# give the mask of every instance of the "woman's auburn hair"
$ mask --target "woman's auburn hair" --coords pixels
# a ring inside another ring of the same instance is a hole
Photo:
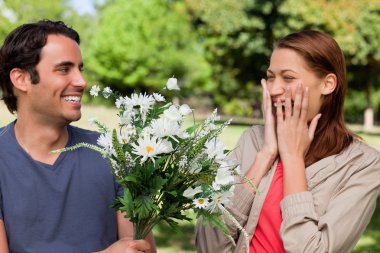
[[[321,116],[318,123],[314,138],[307,152],[305,159],[306,167],[324,158],[341,152],[349,146],[353,141],[359,137],[350,131],[345,125],[343,107],[347,88],[346,71],[346,66],[343,52],[336,41],[331,37],[324,33],[313,30],[305,30],[299,32],[293,33],[286,36],[274,43],[274,49],[284,48],[293,50],[299,54],[305,61],[307,65],[318,77],[322,78],[331,73],[336,75],[337,81],[335,90],[331,93],[324,96],[320,110]]]

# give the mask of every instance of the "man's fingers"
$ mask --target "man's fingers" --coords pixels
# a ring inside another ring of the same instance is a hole
[[[151,247],[149,243],[145,240],[135,240],[136,244],[136,247],[135,248],[141,251],[145,251],[150,250]]]

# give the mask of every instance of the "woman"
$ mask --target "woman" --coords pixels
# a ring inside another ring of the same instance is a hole
[[[246,181],[236,186],[233,203],[227,208],[236,217],[248,233],[248,238],[244,237],[233,224],[227,224],[236,243],[235,252],[246,252],[245,239],[249,244],[249,252],[350,252],[360,237],[373,214],[380,189],[380,153],[362,142],[344,126],[343,105],[347,86],[345,63],[343,53],[334,39],[319,31],[303,31],[286,36],[275,43],[267,73],[267,80],[262,80],[263,92],[264,126],[254,126],[243,133],[232,156],[240,162],[242,171],[258,188],[255,193]],[[198,252],[218,253],[227,252],[233,247],[232,242],[219,230],[206,226],[202,226],[197,224],[196,243]]]

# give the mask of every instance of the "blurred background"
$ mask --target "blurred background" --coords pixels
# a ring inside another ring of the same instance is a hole
[[[203,118],[216,107],[222,115],[222,119],[233,118],[233,123],[221,137],[228,147],[232,148],[242,132],[251,125],[262,123],[260,78],[265,77],[273,41],[291,32],[306,29],[316,29],[328,33],[337,40],[345,54],[348,73],[348,91],[345,107],[345,116],[348,126],[372,146],[380,151],[380,0],[274,0],[270,1],[258,0],[59,0],[52,1],[38,0],[0,0],[0,40],[2,45],[5,35],[22,23],[45,19],[62,20],[80,33],[85,75],[90,86],[95,84],[116,89],[123,93],[160,91],[169,77],[176,76],[181,87],[181,103],[187,103],[193,108],[197,118]],[[182,222],[179,231],[174,232],[162,223],[154,231],[159,253],[184,252],[194,252],[194,222]],[[87,122],[88,118],[97,117],[100,121],[116,124],[116,111],[104,100],[86,95],[84,99],[83,118],[75,124],[85,128],[92,128]],[[380,209],[379,204],[370,224],[353,252],[380,252]],[[0,126],[4,126],[15,118],[0,103]]]

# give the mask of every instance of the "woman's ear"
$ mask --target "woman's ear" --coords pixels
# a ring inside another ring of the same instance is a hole
[[[331,73],[325,76],[322,86],[322,92],[320,92],[324,95],[327,95],[332,93],[335,89],[337,85],[337,78],[335,74]]]
[[[21,91],[26,92],[27,90],[28,85],[30,85],[30,74],[26,71],[19,68],[15,68],[10,71],[10,79],[16,89]]]

